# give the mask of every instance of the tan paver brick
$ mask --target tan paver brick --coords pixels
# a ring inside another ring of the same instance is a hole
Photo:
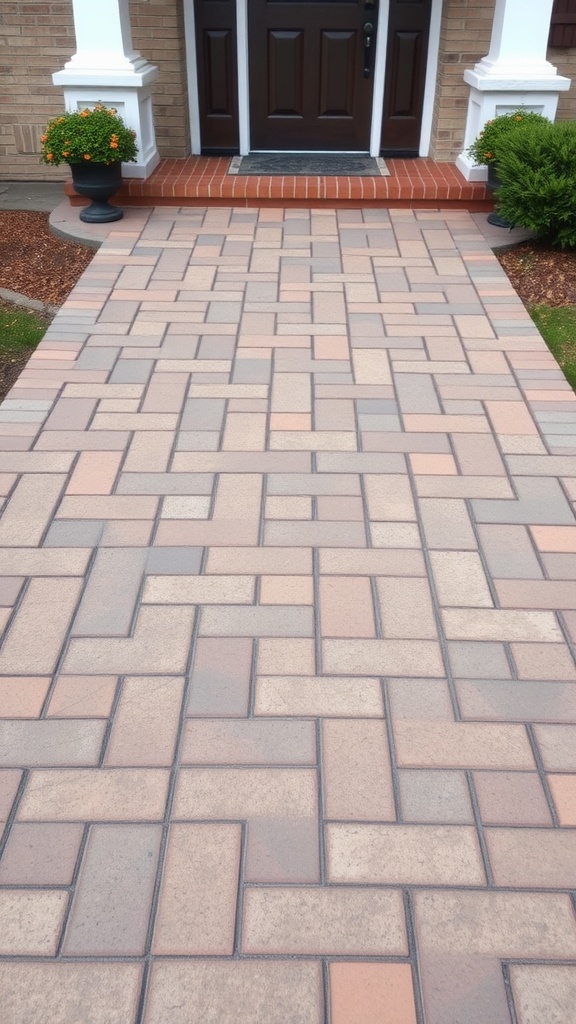
[[[498,892],[470,892],[454,891],[427,891],[415,893],[414,899],[417,940],[422,949],[443,953],[471,953],[481,956],[536,958],[552,959],[574,957],[576,950],[576,927],[568,895],[561,894]]]
[[[186,722],[181,757],[182,764],[212,764],[281,765],[316,764],[316,739],[314,725],[310,722],[242,721],[204,720],[200,722]]]
[[[314,675],[316,670],[314,644],[314,640],[302,638],[261,638],[258,642],[258,673],[268,675],[286,675],[305,676]]]
[[[36,718],[40,715],[48,689],[50,681],[49,677],[28,677],[21,676],[0,678],[0,718]]]
[[[0,545],[5,547],[14,546],[21,546],[24,537],[29,547],[39,544],[52,516],[66,480],[64,476],[55,474],[51,475],[31,474],[24,473],[18,483],[3,512],[0,522]]]
[[[180,678],[144,677],[132,677],[124,680],[104,760],[106,766],[148,766],[152,767],[172,764],[182,702],[184,683]]]
[[[374,609],[370,583],[368,577],[342,577],[330,576],[320,578],[320,622],[322,635],[328,637],[375,637]]]
[[[135,1019],[142,972],[141,965],[134,963],[75,963],[5,962],[0,965],[0,996],[5,1024],[22,1024],[23,1020],[41,1020],[47,1024],[75,1024],[82,1019],[88,1024],[131,1024]]]
[[[486,843],[496,886],[536,889],[541,888],[574,889],[576,870],[576,831],[551,829],[490,828],[485,830]]]
[[[522,772],[485,771],[474,773],[474,783],[482,821],[489,825],[552,825],[552,820],[539,777],[535,772],[526,773]]]
[[[0,652],[0,672],[8,674],[18,673],[29,674],[52,673],[63,645],[81,588],[81,580],[74,578],[32,579]]]
[[[519,1024],[530,1024],[534,1022],[547,1020],[552,1024],[570,1024],[573,1017],[576,1000],[576,967],[565,965],[511,965],[510,976],[517,1017]]]
[[[485,876],[476,832],[473,827],[453,825],[422,825],[330,824],[326,829],[328,876],[330,881],[351,884],[373,883],[391,885],[403,885],[481,886],[485,884]]]
[[[431,599],[429,583],[425,580],[416,578],[386,577],[376,579],[383,636],[387,639],[437,639],[438,632]]]
[[[563,826],[576,826],[576,775],[556,775],[552,774],[548,776],[548,782],[560,824]]]
[[[377,679],[327,678],[304,676],[262,676],[257,678],[254,710],[257,715],[344,717],[379,717],[383,715],[383,703],[380,683]]]
[[[245,894],[242,951],[249,954],[302,954],[374,956],[405,954],[407,950],[403,907],[400,892],[375,888],[365,889],[344,886],[340,888],[248,888]]]
[[[241,829],[239,825],[173,824],[170,831],[165,868],[153,943],[155,954],[186,955],[231,955],[233,951],[240,850]]]
[[[317,808],[316,773],[310,769],[270,768],[185,768],[180,771],[174,800],[173,815],[174,819],[244,819],[254,817],[303,817],[315,815]]]
[[[509,724],[475,723],[420,721],[395,721],[394,728],[398,765],[404,767],[485,768],[534,770],[534,759],[524,726]]]
[[[48,708],[48,717],[65,718],[108,718],[111,710],[117,686],[117,678],[113,676],[59,676],[51,696]]]
[[[194,960],[157,961],[152,968],[149,999],[144,1024],[164,1024],[169,1013],[171,1024],[188,1024],[191,1014],[205,1024],[321,1024],[323,1017],[322,974],[320,963],[300,961]],[[174,992],[181,994],[181,1002],[175,1006]]]
[[[415,640],[411,641],[394,639],[386,640],[375,639],[361,640],[334,640],[330,639],[323,642],[323,663],[325,672],[340,675],[355,675],[404,676],[408,675],[437,677],[445,675],[439,644],[425,640]]]
[[[548,771],[571,772],[576,770],[576,725],[535,725],[534,731],[544,767]]]
[[[83,834],[83,824],[27,823],[15,823],[12,828],[0,862],[0,884],[46,886],[71,884]]]
[[[66,910],[68,898],[66,892],[51,890],[29,890],[7,889],[0,892],[0,954],[9,956],[24,955],[48,956],[55,954]]]
[[[322,727],[322,743],[324,774],[324,812],[326,818],[359,821],[379,820],[392,821],[396,818],[387,736],[384,723],[350,719],[343,721],[326,721]],[[366,785],[366,779],[370,777],[370,786]]]
[[[49,771],[37,770],[32,772],[19,808],[18,817],[20,821],[65,821],[106,820],[110,821],[139,820],[158,820],[163,817],[168,785],[168,771],[160,769],[60,769]]]
[[[96,765],[99,759],[106,724],[101,721],[77,720],[17,720],[0,720],[0,766],[5,767],[68,766]]]

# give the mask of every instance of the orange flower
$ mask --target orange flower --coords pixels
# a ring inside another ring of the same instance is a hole
[[[70,155],[69,152],[70,151],[63,151],[63,156],[66,157]]]
[[[84,158],[85,160],[89,160],[91,159],[91,155],[89,154],[84,154]]]
[[[515,119],[516,121],[520,121],[524,118],[520,115],[516,115]]]
[[[53,154],[51,153],[47,153],[46,155],[46,159],[48,160],[52,160],[53,158]]]
[[[491,152],[486,152],[484,155],[486,159],[491,159],[493,155]]]
[[[109,147],[115,149],[118,148],[118,143],[116,142],[111,142]]]
[[[90,114],[91,113],[89,109],[86,109],[82,111],[81,110],[80,115],[82,117],[88,117]]]
[[[47,135],[45,134],[41,136],[41,142],[44,143],[47,141]]]

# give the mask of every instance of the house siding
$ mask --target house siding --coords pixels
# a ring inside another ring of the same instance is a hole
[[[66,169],[47,168],[39,162],[39,137],[46,121],[62,107],[62,90],[52,84],[51,75],[62,67],[76,50],[71,1],[41,3],[37,0],[3,1],[0,10],[0,108],[3,114],[0,129],[0,180],[57,180],[67,177]],[[160,69],[153,89],[156,136],[160,154],[164,157],[184,157],[190,153],[189,118],[182,0],[131,0],[130,7],[134,47]],[[462,149],[469,90],[463,79],[464,70],[472,66],[488,51],[495,0],[444,0],[442,19],[437,86],[434,106],[431,155],[435,160],[453,160]],[[576,50],[552,49],[548,57],[561,73],[576,80]],[[558,118],[576,117],[576,92],[574,88],[560,97]]]

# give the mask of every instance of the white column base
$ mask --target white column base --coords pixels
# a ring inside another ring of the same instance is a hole
[[[76,110],[94,106],[99,101],[116,109],[128,127],[135,131],[138,153],[135,163],[122,163],[123,177],[146,179],[161,160],[156,145],[151,96],[152,84],[157,76],[157,67],[138,58],[130,70],[111,67],[99,69],[72,67],[72,62],[62,70],[53,74],[52,79],[55,84],[63,87],[66,110]]]
[[[554,122],[560,92],[570,89],[570,79],[555,74],[541,75],[517,72],[513,75],[497,75],[484,69],[481,61],[475,69],[464,71],[464,79],[470,86],[470,92],[463,152],[456,159],[456,165],[467,181],[481,181],[487,179],[487,167],[475,164],[468,154],[468,147],[472,144],[487,121],[522,107],[542,114]]]

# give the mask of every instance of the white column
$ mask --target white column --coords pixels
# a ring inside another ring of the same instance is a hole
[[[488,120],[522,106],[543,114],[551,120],[555,118],[559,94],[570,87],[570,79],[558,75],[557,70],[546,58],[547,47],[553,0],[496,0],[491,41],[489,52],[473,69],[464,71],[464,79],[470,87],[464,149],[455,163],[468,180],[486,180],[487,167],[475,165],[467,153],[467,149]]]
[[[63,87],[66,110],[74,110],[93,105],[99,101],[116,108],[128,126],[136,132],[138,149],[137,162],[123,164],[123,174],[128,177],[146,178],[160,160],[156,144],[152,108],[151,86],[157,76],[157,69],[133,49],[128,0],[72,0],[77,51],[63,69],[52,76],[54,83]]]

